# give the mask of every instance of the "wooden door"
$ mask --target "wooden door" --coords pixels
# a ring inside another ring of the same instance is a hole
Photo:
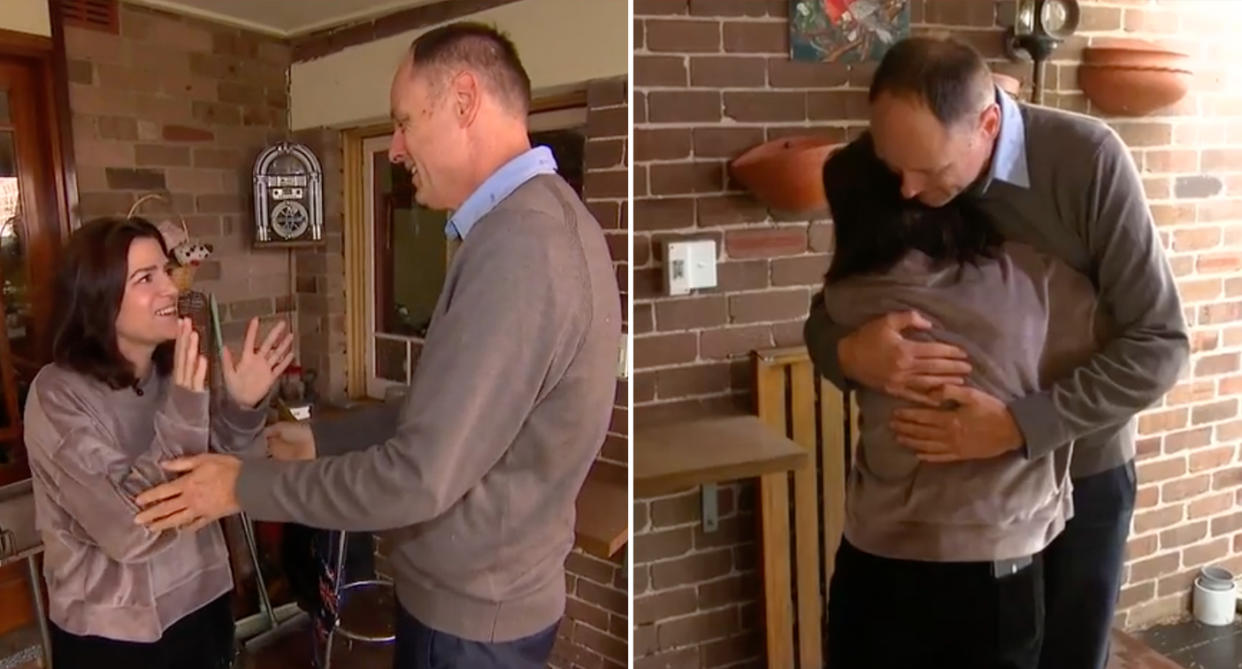
[[[54,150],[50,88],[45,65],[34,59],[0,55],[0,485],[30,477],[22,436],[21,413],[30,383],[42,365],[50,359],[49,309],[51,304],[50,291],[62,221],[57,200],[58,184],[53,160]],[[24,563],[0,569],[0,634],[33,621]]]

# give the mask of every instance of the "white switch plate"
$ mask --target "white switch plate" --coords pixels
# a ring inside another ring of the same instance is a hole
[[[668,241],[665,257],[665,277],[669,295],[684,295],[697,288],[709,288],[717,286],[716,259],[716,240]]]
[[[620,342],[617,374],[617,378],[623,380],[628,379],[628,349],[629,335],[623,335]]]

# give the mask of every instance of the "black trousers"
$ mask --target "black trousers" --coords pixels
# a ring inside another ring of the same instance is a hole
[[[489,643],[472,641],[432,629],[411,616],[401,605],[396,605],[396,646],[393,669],[543,669],[547,667],[555,639],[557,624],[531,636],[509,642]]]
[[[1044,552],[1046,603],[1048,621],[1040,664],[1040,669],[1103,669],[1106,665],[1111,627],[1120,585],[1126,542],[1135,502],[1136,486],[1135,466],[1132,461],[1122,466],[1073,481],[1075,514],[1064,531]]]
[[[827,643],[828,665],[835,669],[913,669],[949,667],[956,669],[1035,669],[1038,661],[1044,621],[1043,569],[1039,556],[1014,573],[996,576],[992,563],[943,563],[897,560],[866,554],[844,541],[839,549],[829,591]]]
[[[80,636],[66,632],[55,625],[51,625],[53,663],[56,669],[192,669],[230,669],[234,659],[234,623],[231,613],[229,595],[224,595],[173,624],[158,641],[147,643],[120,641],[94,636]]]

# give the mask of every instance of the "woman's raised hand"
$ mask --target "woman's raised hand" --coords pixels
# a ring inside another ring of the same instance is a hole
[[[193,392],[201,392],[205,391],[208,366],[207,357],[199,353],[198,343],[199,338],[189,318],[181,318],[178,322],[178,334],[175,341],[174,350],[173,370],[172,374],[174,384],[182,387]]]
[[[284,333],[286,325],[282,320],[273,326],[259,347],[255,346],[259,326],[257,317],[249,322],[243,346],[241,358],[234,363],[233,357],[227,346],[222,349],[223,376],[226,387],[233,400],[244,407],[254,407],[266,396],[280,376],[293,360],[293,337],[291,333]]]

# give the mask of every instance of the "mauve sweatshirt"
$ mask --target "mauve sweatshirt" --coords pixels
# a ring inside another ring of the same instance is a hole
[[[213,403],[208,393],[193,393],[152,372],[141,385],[141,396],[131,388],[117,389],[58,365],[47,365],[35,376],[24,411],[24,438],[30,460],[37,524],[44,546],[44,575],[49,591],[49,617],[58,627],[72,634],[98,636],[119,641],[154,642],[170,625],[232,589],[233,584],[226,545],[218,522],[194,532],[184,529],[155,533],[133,522],[139,509],[132,499],[145,490],[175,477],[160,467],[160,462],[209,450],[262,458],[266,446],[258,437],[266,418],[266,409],[246,409],[223,397]]]
[[[980,259],[977,263],[935,262],[920,251],[911,251],[887,273],[852,276],[824,287],[824,306],[834,323],[854,328],[891,311],[916,310],[934,324],[931,330],[909,336],[954,344],[966,351],[973,365],[967,383],[1007,402],[1039,391],[1084,362],[1106,341],[1106,327],[1089,280],[1064,264],[1019,243],[1005,243],[995,258]],[[847,483],[845,537],[861,550],[888,558],[927,561],[983,562],[1031,555],[1043,549],[1062,530],[1072,511],[1068,447],[1032,460],[1015,451],[994,458],[950,463],[922,463],[912,450],[898,443],[889,425],[893,410],[914,404],[866,387],[857,391],[862,426],[857,458]]]

